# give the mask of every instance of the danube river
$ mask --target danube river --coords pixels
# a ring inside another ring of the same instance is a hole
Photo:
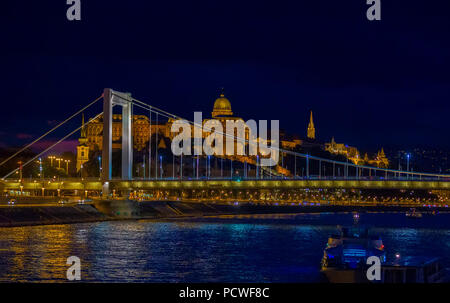
[[[316,214],[241,216],[175,220],[169,221],[123,221],[7,228],[0,228],[0,281],[34,281],[39,282],[66,281],[66,259],[70,256],[77,256],[81,259],[82,281],[127,282],[315,282],[320,280],[319,265],[328,235],[336,232],[336,224],[353,225],[352,213],[342,214],[321,213]],[[361,213],[359,223],[372,227],[370,231],[382,235],[388,256],[399,252],[402,256],[414,255],[443,257],[443,267],[450,268],[450,214],[426,215],[421,219],[407,219],[403,213]]]

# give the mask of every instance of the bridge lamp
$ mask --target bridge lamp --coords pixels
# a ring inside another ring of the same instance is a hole
[[[60,166],[61,162],[63,159],[61,158],[57,158],[54,160],[58,161],[58,166],[59,170],[61,167]]]
[[[210,176],[210,169],[211,165],[210,161],[211,155],[208,155],[207,170],[208,179]]]
[[[411,155],[409,153],[405,156],[407,156],[407,170],[409,173],[410,168],[409,170],[409,164]]]
[[[43,170],[42,164],[42,160],[41,158],[37,158],[39,159],[38,161],[39,165],[39,169],[40,173],[39,176],[43,176],[43,172],[42,174]]]
[[[98,156],[99,168],[99,174],[101,178],[102,165],[101,162],[101,156]]]
[[[66,172],[68,175],[68,169],[69,163],[72,161],[68,160],[64,160],[64,161],[66,164]]]
[[[159,156],[160,162],[160,178],[162,178],[162,156],[161,155]]]

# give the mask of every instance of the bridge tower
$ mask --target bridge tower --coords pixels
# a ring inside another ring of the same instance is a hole
[[[105,88],[103,98],[103,127],[102,170],[103,191],[103,195],[107,196],[109,192],[109,188],[108,184],[112,177],[112,137],[113,123],[112,119],[113,115],[113,106],[118,105],[122,107],[122,167],[121,176],[123,180],[132,180],[132,157],[133,153],[132,136],[132,101],[131,94],[118,92],[109,88]]]

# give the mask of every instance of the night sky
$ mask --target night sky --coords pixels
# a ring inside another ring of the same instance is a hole
[[[134,97],[189,119],[193,119],[193,111],[203,111],[205,115],[210,115],[214,101],[223,86],[236,115],[248,119],[279,119],[281,128],[306,138],[309,110],[313,110],[318,140],[329,141],[333,135],[337,141],[368,149],[392,146],[413,146],[418,145],[449,148],[450,88],[450,1],[430,1],[382,0],[382,20],[369,22],[366,18],[366,0],[250,1],[103,1],[81,0],[82,20],[69,22],[66,18],[66,0],[28,1],[3,0],[0,9],[0,84],[2,97],[0,115],[0,146],[24,145],[101,94],[105,86],[132,93]]]

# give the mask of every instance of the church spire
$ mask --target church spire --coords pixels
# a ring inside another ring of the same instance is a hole
[[[314,140],[315,138],[315,129],[313,119],[313,114],[311,110],[310,115],[310,120],[308,126],[307,133],[307,137]]]
[[[79,143],[80,147],[81,145],[86,146],[88,140],[87,137],[86,129],[85,124],[84,113],[82,113],[82,121],[80,133],[80,138],[78,139]]]
[[[82,119],[81,134],[81,138],[86,138],[86,134],[85,125],[84,113],[82,113]]]

